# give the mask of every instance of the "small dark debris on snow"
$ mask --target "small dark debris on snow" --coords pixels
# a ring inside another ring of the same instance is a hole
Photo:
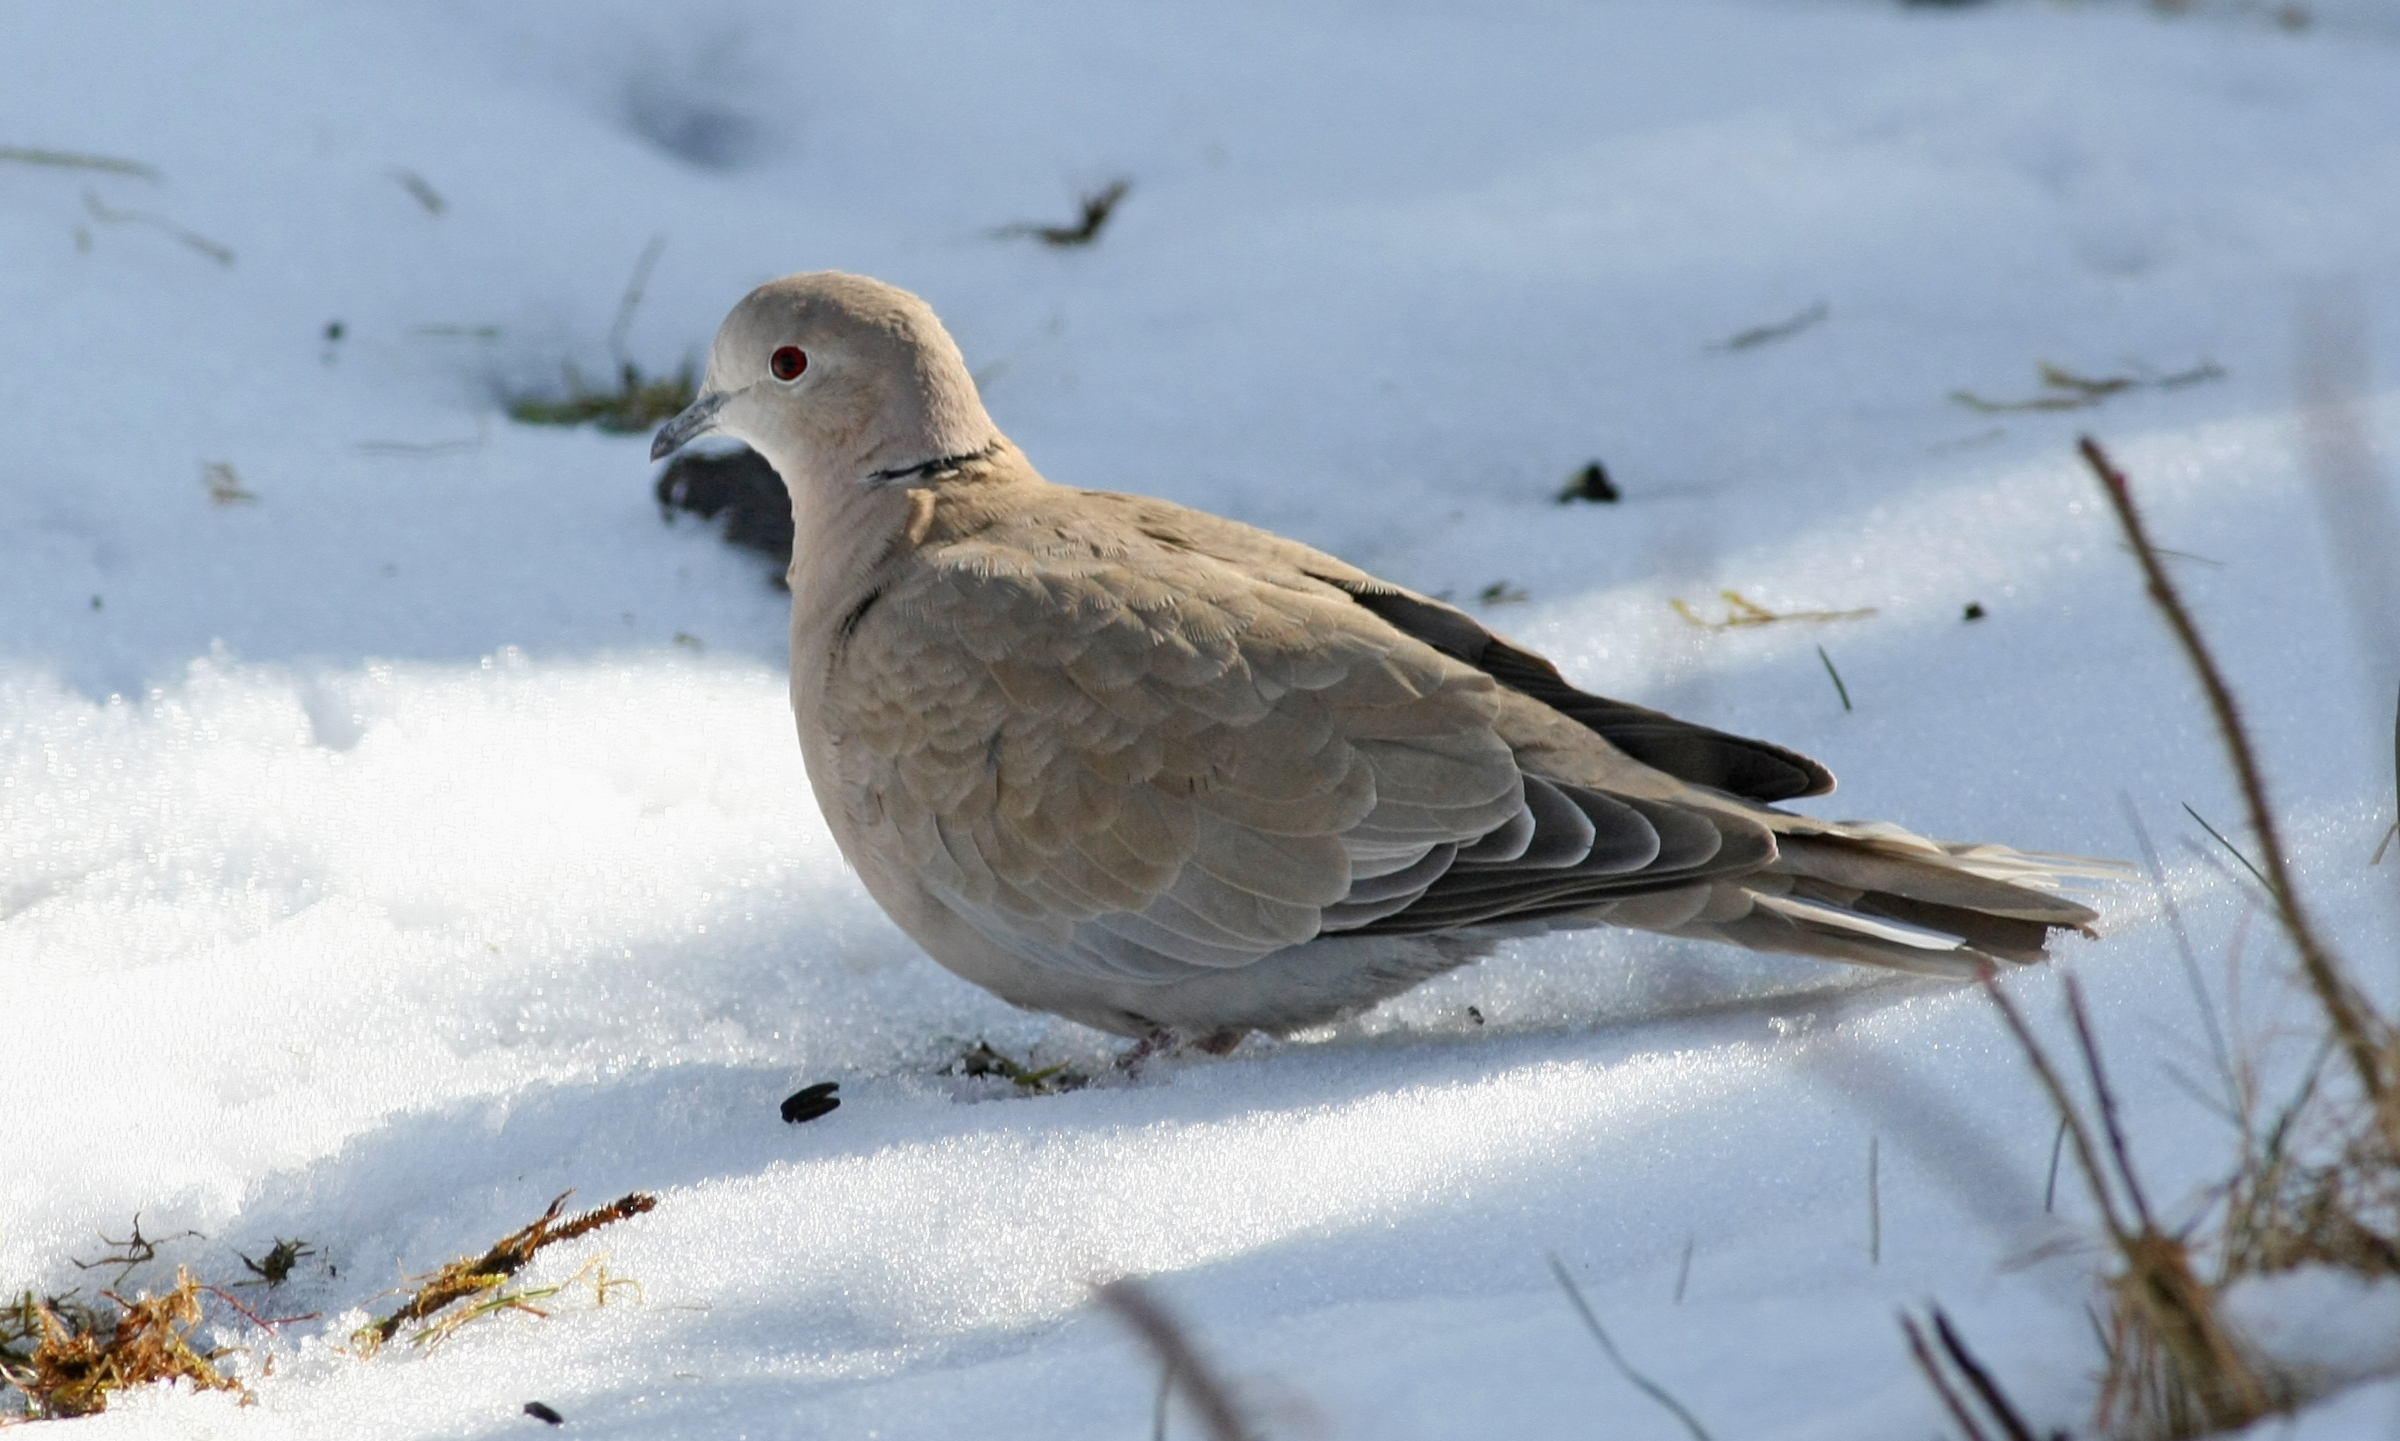
[[[1575,473],[1555,497],[1559,504],[1568,504],[1578,501],[1601,503],[1618,503],[1623,497],[1611,480],[1601,462],[1595,459]]]
[[[1797,335],[1823,321],[1829,314],[1829,305],[1821,300],[1804,310],[1783,320],[1746,329],[1708,348],[1715,351],[1736,352],[1753,348]]]
[[[665,517],[671,521],[676,510],[689,511],[709,520],[724,515],[723,534],[727,542],[763,553],[788,566],[791,555],[794,531],[789,495],[773,467],[755,451],[746,447],[727,453],[687,452],[678,455],[659,477],[654,490]]]
[[[523,1408],[523,1413],[552,1426],[563,1425],[564,1418],[557,1410],[540,1401],[529,1401]]]
[[[342,341],[346,333],[346,328],[343,322],[337,319],[328,322],[324,328],[324,339],[329,343]]]
[[[1481,1026],[1485,1024],[1485,1018],[1478,1007],[1471,1005],[1466,1010],[1467,1016],[1474,1025]]]
[[[835,1093],[838,1089],[838,1082],[824,1082],[809,1086],[788,1097],[781,1103],[780,1116],[787,1124],[798,1124],[819,1118],[837,1109],[841,1103]]]
[[[260,497],[246,489],[238,472],[230,462],[211,462],[204,467],[203,479],[212,501],[221,505],[252,502]]]
[[[1521,603],[1529,599],[1528,592],[1514,586],[1503,578],[1483,587],[1478,593],[1479,602],[1487,606]]]
[[[103,607],[103,599],[101,595],[96,594],[91,597],[90,604],[90,608],[95,611],[100,611]]]
[[[263,1257],[255,1259],[237,1252],[244,1265],[258,1280],[250,1284],[263,1284],[271,1288],[279,1286],[287,1279],[299,1260],[318,1253],[303,1240],[288,1240],[278,1237]]]
[[[1053,247],[1074,247],[1087,245],[1095,241],[1118,205],[1131,190],[1131,180],[1120,178],[1080,198],[1081,219],[1072,226],[1050,226],[1033,223],[1019,223],[1001,227],[994,234],[1001,237],[1032,236]]]
[[[428,214],[439,215],[446,209],[446,201],[423,177],[412,171],[403,168],[394,170],[389,173]]]
[[[1964,607],[1963,619],[1968,622],[1973,622],[1986,618],[1987,613],[1985,607],[1979,602],[1970,602]]]

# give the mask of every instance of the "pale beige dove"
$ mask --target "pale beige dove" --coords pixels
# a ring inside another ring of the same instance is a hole
[[[937,962],[1011,1002],[1123,1034],[1225,1045],[1253,1029],[1282,1034],[1358,1011],[1522,934],[1606,924],[1949,977],[2042,958],[2049,929],[2088,927],[2095,912],[2049,892],[2077,863],[1990,846],[1931,842],[1884,823],[1825,823],[1775,805],[1832,790],[1832,775],[1803,755],[1576,690],[1548,663],[1455,609],[1271,533],[1152,498],[1056,486],[989,419],[956,344],[920,298],[866,278],[827,272],[775,280],[745,297],[719,330],[698,400],[658,433],[654,458],[709,432],[746,441],[778,470],[793,500],[791,692],[807,774],[834,837],[874,898]]]

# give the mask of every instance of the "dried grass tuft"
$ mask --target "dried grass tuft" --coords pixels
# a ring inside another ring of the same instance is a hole
[[[590,424],[607,433],[639,433],[664,422],[690,405],[696,394],[693,368],[687,363],[669,376],[645,376],[636,364],[623,363],[614,389],[592,387],[574,365],[563,367],[568,393],[564,399],[521,397],[507,403],[508,416],[522,424],[572,426]]]
[[[2069,1151],[2085,1180],[2117,1258],[2117,1271],[2107,1280],[2108,1314],[2103,1330],[2108,1362],[2095,1424],[2106,1434],[2144,1441],[2179,1441],[2241,1426],[2293,1404],[2296,1390],[2238,1337],[2221,1313],[2222,1284],[2203,1281],[2185,1238],[2159,1226],[2134,1169],[2079,985],[2070,976],[2065,981],[2068,1009],[2095,1102],[2096,1118],[2088,1116],[2006,992],[1988,973],[1983,985],[2065,1123]]]
[[[187,1381],[197,1390],[247,1391],[213,1364],[225,1351],[197,1349],[192,1338],[203,1321],[202,1296],[207,1289],[187,1270],[179,1267],[176,1286],[162,1296],[125,1298],[104,1291],[102,1307],[85,1305],[68,1298],[38,1298],[29,1291],[0,1320],[0,1381],[27,1397],[29,1419],[80,1417],[104,1411],[115,1392],[161,1381]]]
[[[1255,1434],[1230,1386],[1207,1361],[1180,1322],[1137,1280],[1128,1276],[1095,1288],[1095,1298],[1129,1327],[1160,1363],[1163,1376],[1154,1434],[1164,1435],[1165,1397],[1169,1389],[1180,1391],[1212,1441],[1254,1441]]]

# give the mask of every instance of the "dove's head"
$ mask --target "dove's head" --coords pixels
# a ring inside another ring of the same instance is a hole
[[[926,303],[909,292],[863,277],[831,271],[791,275],[760,286],[738,304],[720,327],[697,400],[660,430],[651,451],[655,460],[704,434],[723,434],[742,440],[768,459],[791,486],[869,484],[931,461],[978,452],[1000,437],[982,405],[959,349]]]

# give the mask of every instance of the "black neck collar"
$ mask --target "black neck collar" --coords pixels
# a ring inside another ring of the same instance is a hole
[[[924,478],[947,471],[955,470],[973,462],[989,458],[999,450],[1002,441],[995,440],[974,451],[943,456],[912,466],[873,471],[866,477],[869,483],[878,486],[895,482]]]

